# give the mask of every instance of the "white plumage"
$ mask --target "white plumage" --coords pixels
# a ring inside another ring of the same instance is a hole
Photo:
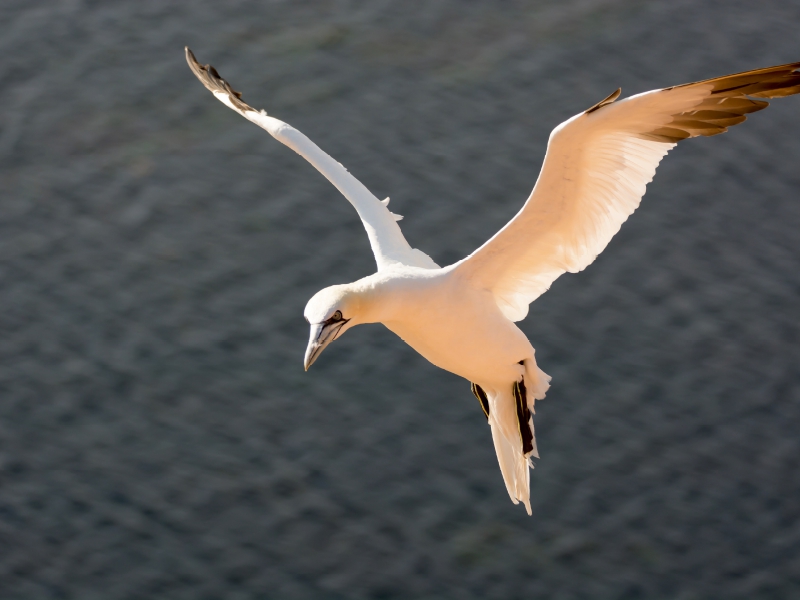
[[[247,105],[213,67],[200,65],[187,47],[186,56],[191,69],[215,97],[308,160],[353,204],[364,224],[377,265],[377,272],[356,282],[324,288],[309,301],[304,313],[312,328],[304,362],[306,370],[330,342],[356,324],[381,322],[434,364],[469,380],[488,422],[505,484],[513,503],[522,502],[530,515],[529,478],[532,457],[538,458],[532,416],[535,400],[544,398],[550,379],[536,364],[533,347],[514,322],[526,317],[529,305],[564,272],[579,272],[592,262],[638,206],[660,161],[681,139],[718,134],[745,120],[745,115],[765,108],[768,103],[758,99],[800,94],[800,62],[643,93],[617,102],[620,91],[556,127],[551,134],[541,174],[527,202],[509,223],[469,257],[444,268],[406,242],[397,222],[401,217],[388,211],[388,198],[381,202],[341,165],[293,127]]]

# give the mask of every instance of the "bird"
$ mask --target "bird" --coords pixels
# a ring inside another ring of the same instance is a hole
[[[562,273],[578,273],[591,264],[638,206],[662,158],[683,139],[721,134],[769,105],[766,99],[800,94],[800,61],[645,92],[619,100],[621,89],[553,128],[539,177],[521,209],[502,229],[466,258],[441,268],[427,254],[408,245],[398,225],[401,217],[388,210],[389,197],[381,201],[339,163],[292,126],[248,105],[213,66],[200,64],[187,46],[184,55],[193,73],[218,100],[267,132],[311,163],[354,206],[366,230],[378,271],[357,281],[323,288],[309,300],[303,312],[311,330],[303,362],[306,371],[332,342],[356,325],[380,322],[434,365],[468,380],[487,421],[505,486],[513,504],[522,503],[530,516],[530,472],[538,455],[533,418],[536,400],[544,399],[552,378],[537,366],[534,347],[515,323],[525,318],[529,307]]]

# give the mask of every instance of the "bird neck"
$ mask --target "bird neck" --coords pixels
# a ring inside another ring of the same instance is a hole
[[[358,323],[384,323],[395,319],[402,314],[404,303],[403,287],[397,279],[387,277],[382,273],[377,273],[352,283],[351,287],[358,304]]]

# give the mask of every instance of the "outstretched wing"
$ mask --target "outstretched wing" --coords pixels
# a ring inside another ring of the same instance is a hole
[[[578,272],[591,264],[637,207],[662,158],[681,140],[692,137],[716,135],[745,120],[746,114],[764,109],[769,102],[752,98],[772,98],[800,93],[800,62],[796,62],[644,93],[616,102],[620,90],[586,111],[566,121],[552,131],[539,179],[523,208],[504,228],[471,255],[456,265],[455,269],[476,287],[492,291],[501,310],[512,321],[522,320],[527,314],[529,304],[548,289],[554,280],[565,272]]]
[[[267,131],[275,138],[305,158],[343,194],[356,209],[365,227],[379,270],[398,264],[434,269],[439,268],[428,255],[411,247],[405,239],[396,221],[403,218],[388,211],[388,198],[380,201],[360,182],[341,165],[300,132],[284,122],[268,116],[265,111],[257,111],[241,100],[241,94],[233,89],[212,66],[200,64],[187,46],[186,59],[192,71],[208,90],[224,104]]]

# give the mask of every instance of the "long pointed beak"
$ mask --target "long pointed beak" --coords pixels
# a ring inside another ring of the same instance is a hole
[[[311,325],[309,342],[304,359],[304,369],[307,371],[328,344],[333,341],[340,330],[347,321],[342,320],[331,323],[319,323]]]

